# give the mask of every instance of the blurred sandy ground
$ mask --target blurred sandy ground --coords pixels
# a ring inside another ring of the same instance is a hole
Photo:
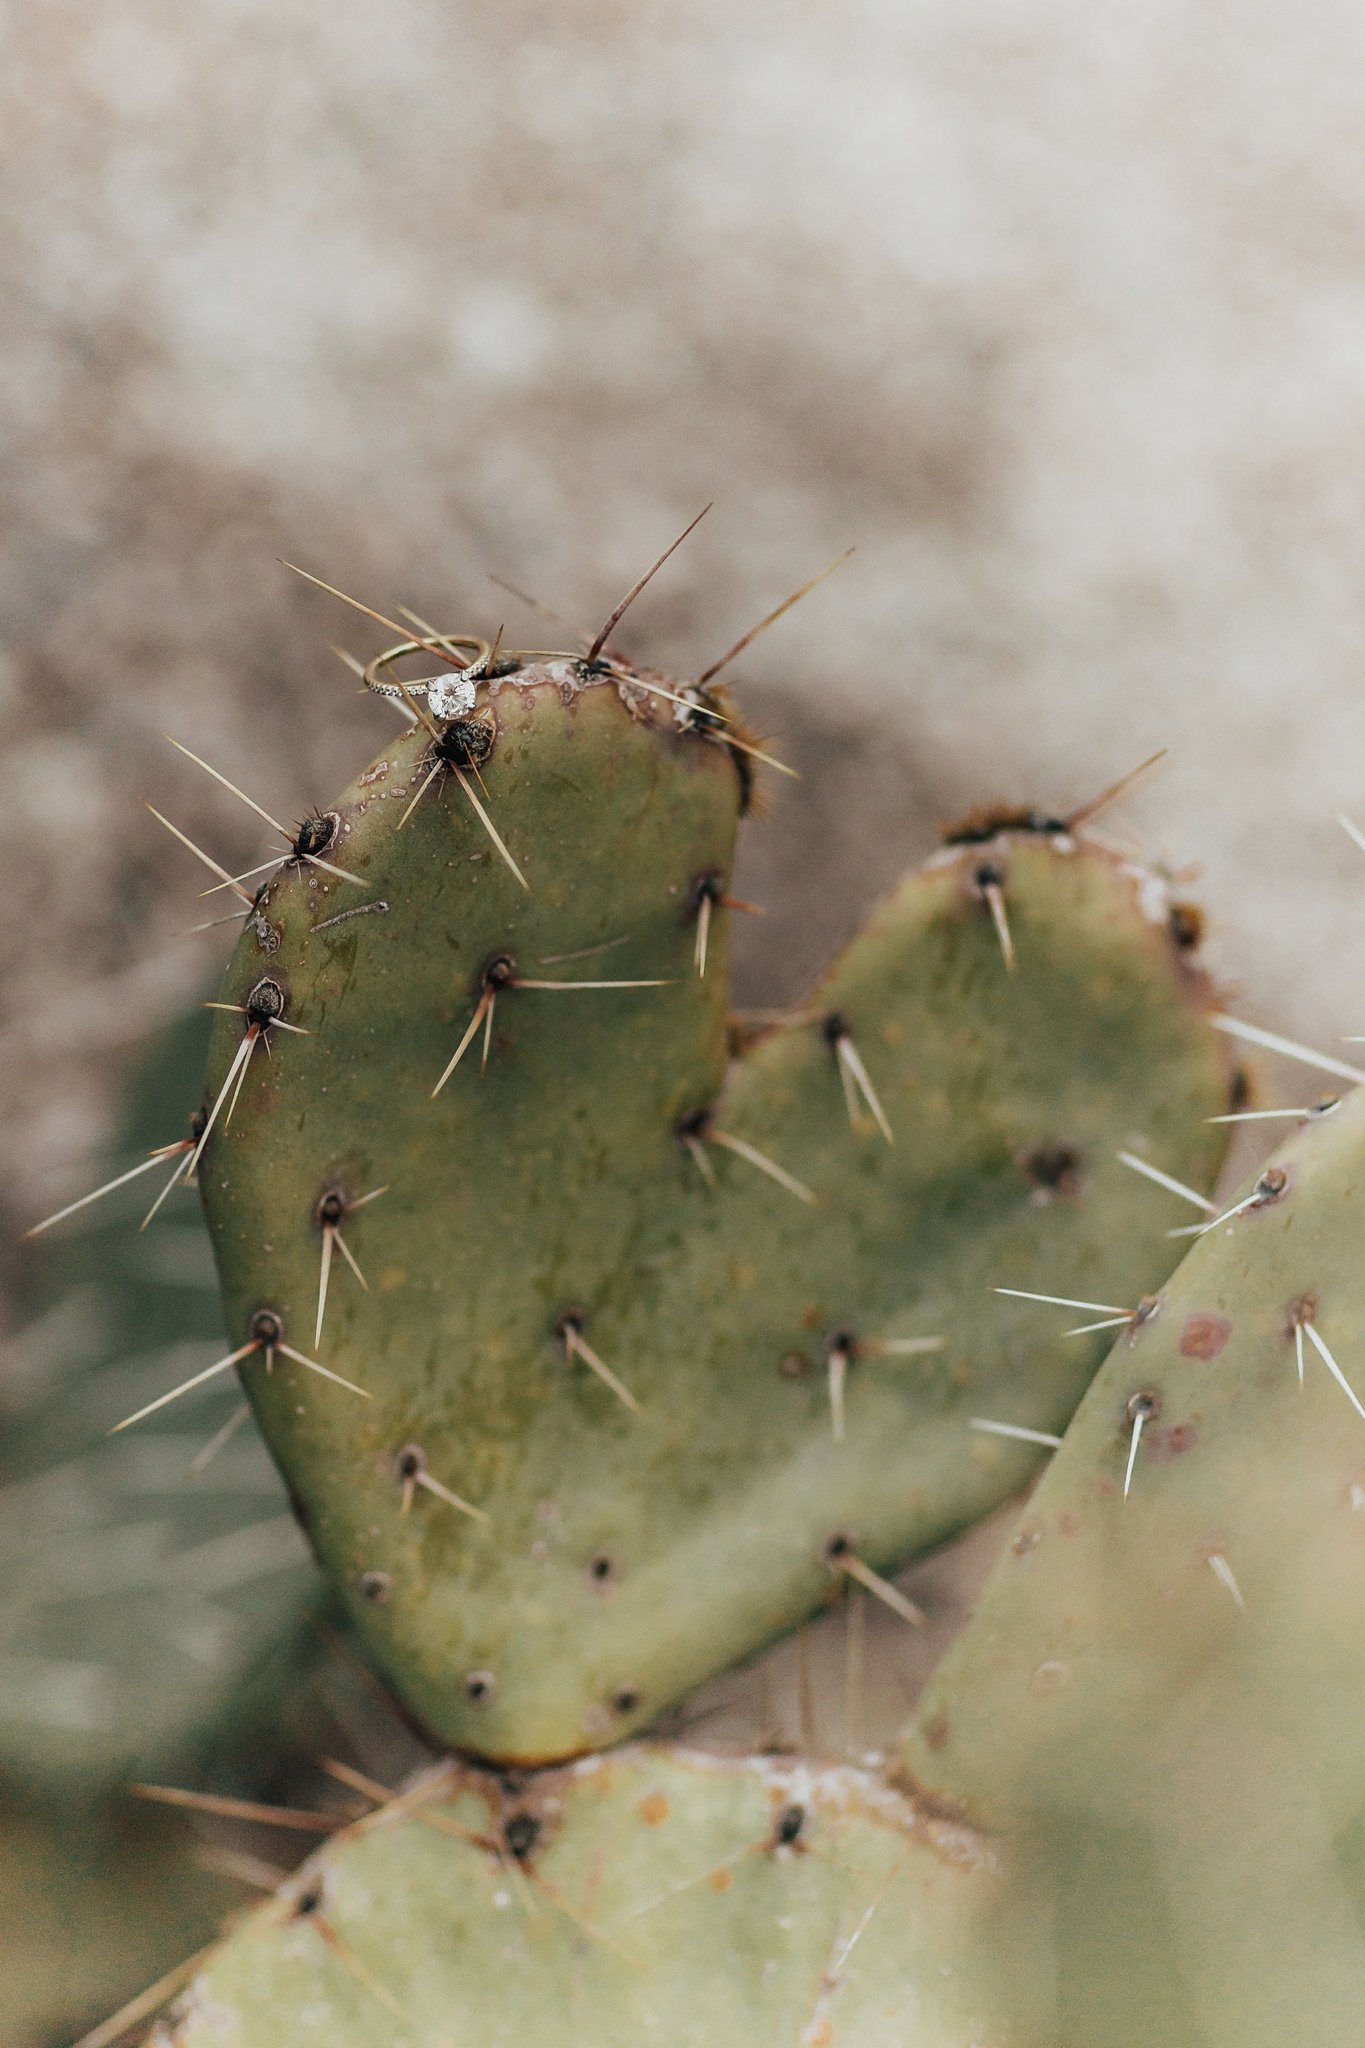
[[[744,883],[774,914],[746,932],[748,996],[785,995],[952,811],[992,793],[1070,806],[1162,744],[1173,757],[1128,813],[1153,852],[1202,867],[1217,959],[1256,1015],[1324,1042],[1365,1022],[1362,858],[1331,822],[1338,806],[1365,808],[1365,14],[1344,0],[1081,4],[1081,0],[853,0],[796,6],[669,0],[645,6],[258,0],[14,0],[0,28],[3,777],[5,1111],[15,1207],[25,1215],[81,1186],[116,1074],[151,1012],[197,986],[225,939],[172,940],[196,916],[197,872],[137,806],[145,793],[234,863],[264,850],[249,815],[168,751],[160,734],[184,736],[286,817],[325,795],[389,729],[383,708],[358,701],[327,640],[374,652],[381,638],[275,567],[286,553],[375,601],[538,644],[548,629],[486,580],[497,571],[590,625],[698,505],[717,507],[630,620],[631,651],[692,674],[783,594],[851,543],[855,559],[747,657],[748,700],[808,776],[750,850]]]

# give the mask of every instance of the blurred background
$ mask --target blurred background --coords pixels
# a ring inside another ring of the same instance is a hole
[[[574,643],[490,579],[500,576],[588,629],[703,503],[715,508],[634,609],[619,639],[635,656],[689,677],[846,547],[857,553],[737,666],[743,701],[806,780],[774,789],[770,822],[750,828],[741,887],[771,911],[743,932],[742,996],[784,999],[953,813],[992,796],[1069,809],[1162,746],[1171,752],[1114,822],[1153,855],[1191,873],[1211,916],[1211,957],[1247,1015],[1325,1046],[1365,1024],[1365,862],[1334,819],[1365,808],[1365,16],[1342,0],[1169,0],[1096,9],[1077,0],[810,0],[802,7],[695,0],[300,5],[298,0],[46,0],[0,17],[0,523],[5,1199],[0,1268],[12,1333],[0,1398],[29,1428],[66,1373],[128,1350],[148,1311],[90,1288],[102,1269],[18,1260],[16,1230],[181,1126],[187,1097],[154,1047],[211,977],[227,935],[176,936],[205,915],[197,868],[140,808],[146,795],[235,868],[265,851],[251,816],[165,746],[182,736],[286,819],[326,796],[392,728],[328,645],[370,656],[390,638],[281,569],[285,555],[378,606],[530,645]],[[0,1610],[0,1736],[20,1723],[38,1651],[15,1640],[27,1605]],[[35,1948],[33,2011],[0,2023],[3,2047],[61,2038],[39,1995],[53,1971]],[[206,1278],[190,1242],[141,1278],[187,1301]],[[213,1338],[212,1294],[199,1294],[197,1337]],[[68,1910],[53,1878],[54,1954]]]

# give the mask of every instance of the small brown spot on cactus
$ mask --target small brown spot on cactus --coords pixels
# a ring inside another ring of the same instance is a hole
[[[509,1851],[518,1862],[524,1862],[531,1854],[539,1841],[541,1833],[541,1823],[535,1815],[524,1811],[509,1816],[504,1826],[504,1841]]]
[[[323,1904],[324,1891],[321,1881],[314,1879],[302,1890],[296,1896],[293,1902],[293,1914],[295,1918],[307,1918],[318,1912]]]
[[[1182,1454],[1194,1447],[1198,1440],[1198,1431],[1192,1423],[1185,1422],[1154,1430],[1148,1434],[1148,1456],[1159,1461],[1166,1461]]]
[[[1043,1538],[1041,1528],[1035,1524],[1024,1524],[1016,1531],[1011,1544],[1012,1553],[1018,1557],[1025,1556],[1037,1547]]]
[[[283,1016],[286,1005],[285,991],[278,982],[269,977],[262,977],[247,994],[244,1006],[248,1027],[266,1028]]]
[[[1232,1072],[1229,1087],[1229,1108],[1234,1111],[1245,1109],[1253,1099],[1253,1089],[1251,1077],[1247,1069],[1239,1064]]]
[[[1034,1201],[1046,1201],[1056,1197],[1072,1198],[1079,1193],[1081,1185],[1081,1161],[1079,1153],[1071,1145],[1057,1142],[1042,1145],[1025,1155],[1021,1163],[1035,1190]]]
[[[1058,1534],[1064,1537],[1072,1537],[1079,1533],[1081,1525],[1079,1518],[1072,1510],[1062,1509],[1056,1516],[1054,1525]]]
[[[1053,1659],[1042,1662],[1035,1668],[1030,1681],[1031,1689],[1037,1694],[1045,1696],[1058,1692],[1069,1682],[1071,1675],[1069,1666],[1063,1661]]]
[[[1315,1319],[1318,1309],[1318,1300],[1315,1294],[1305,1293],[1294,1298],[1287,1306],[1284,1327],[1285,1337],[1294,1337],[1304,1324],[1311,1322]]]
[[[268,1350],[277,1347],[283,1335],[283,1321],[275,1311],[268,1309],[258,1309],[251,1317],[248,1326],[249,1335],[256,1344]]]
[[[794,1380],[808,1376],[813,1370],[812,1362],[803,1354],[797,1351],[785,1353],[779,1361],[778,1370],[783,1377]]]
[[[1171,904],[1168,914],[1168,926],[1173,942],[1181,951],[1193,951],[1200,945],[1205,933],[1205,916],[1201,907],[1189,901],[1179,901]]]
[[[803,1307],[801,1314],[802,1326],[808,1330],[818,1329],[823,1319],[820,1303],[810,1302]]]
[[[657,1790],[646,1795],[641,1801],[638,1809],[641,1817],[648,1826],[657,1826],[663,1823],[668,1817],[670,1810],[669,1802],[665,1794]]]
[[[733,1871],[724,1865],[716,1867],[711,1873],[708,1880],[712,1889],[719,1893],[727,1893],[733,1883]]]
[[[1210,1312],[1195,1312],[1188,1315],[1182,1327],[1179,1346],[1180,1356],[1210,1361],[1219,1356],[1224,1349],[1232,1333],[1232,1324],[1225,1318]]]
[[[950,1727],[947,1715],[942,1712],[937,1712],[929,1717],[922,1727],[922,1738],[929,1751],[936,1751],[944,1747],[949,1739]]]
[[[385,1603],[391,1595],[392,1583],[389,1574],[379,1570],[369,1570],[362,1574],[359,1581],[359,1586],[363,1597],[372,1604],[380,1605]]]
[[[618,1689],[612,1696],[611,1702],[612,1712],[621,1717],[629,1716],[637,1712],[641,1704],[641,1695],[637,1688],[626,1686]]]
[[[491,1698],[495,1688],[495,1680],[490,1672],[479,1670],[470,1673],[466,1676],[463,1687],[465,1695],[470,1701],[476,1704],[485,1702]]]
[[[595,1555],[590,1561],[588,1567],[588,1578],[598,1588],[604,1588],[615,1578],[615,1562],[609,1554],[603,1552]]]

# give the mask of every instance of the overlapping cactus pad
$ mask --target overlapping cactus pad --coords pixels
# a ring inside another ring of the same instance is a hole
[[[279,2037],[357,2048],[552,2038],[570,2048],[741,2042],[751,2048],[1273,2048],[1294,2040],[1357,2048],[1365,2003],[1365,1759],[1355,1709],[1365,1677],[1365,1374],[1359,1246],[1365,1226],[1365,1095],[1308,1118],[1117,1341],[1027,1507],[976,1613],[938,1671],[912,1727],[883,1775],[759,1758],[727,1764],[644,1747],[509,1786],[452,1771],[423,1783],[329,1848],[239,1930],[191,1986],[174,2029],[156,2037],[179,2048],[238,2048]]]
[[[1007,1881],[976,1929],[1008,2040],[1103,2048],[1275,2048],[1299,2038],[1323,2048],[1353,2048],[1365,2035],[1365,1750],[1358,1717],[1365,1663],[1365,1096],[1358,1091],[1328,1115],[1312,1115],[1238,1197],[1238,1213],[1201,1236],[1142,1324],[1121,1337],[1082,1405],[968,1628],[941,1665],[904,1747],[903,1782],[1001,1844]]]
[[[1037,1452],[972,1432],[973,1415],[1050,1429],[1065,1422],[1096,1364],[1095,1338],[1062,1336],[992,1287],[1046,1288],[1122,1304],[1160,1282],[1172,1259],[1160,1206],[1114,1154],[1135,1146],[1202,1187],[1216,1170],[1229,1076],[1206,1023],[1206,993],[1157,878],[1047,819],[983,828],[899,886],[805,1004],[730,1059],[726,896],[751,757],[727,744],[726,706],[661,697],[657,678],[561,660],[502,674],[455,720],[398,737],[311,828],[308,846],[265,890],[227,972],[206,1107],[234,1086],[207,1139],[201,1179],[233,1336],[253,1403],[319,1558],[402,1697],[432,1732],[462,1749],[520,1763],[559,1759],[618,1738],[829,1599],[851,1564],[881,1570],[942,1541],[1018,1487]],[[325,1317],[314,1344],[323,1260],[331,1261]],[[351,1384],[323,1379],[280,1344]]]
[[[943,2048],[971,2041],[981,2013],[975,1987],[933,1966],[934,1937],[997,1885],[993,1854],[957,1825],[932,1820],[865,1771],[771,1759],[723,1762],[686,1751],[636,1748],[540,1776],[530,1790],[504,1794],[492,1778],[447,1767],[316,1856],[219,1951],[190,1988],[176,2024],[155,2037],[164,2048],[251,2048],[288,2039],[292,2048],[519,2047],[544,2040],[579,2048],[634,2048],[647,2041],[689,2048],[825,2048],[837,2040],[866,2048]]]

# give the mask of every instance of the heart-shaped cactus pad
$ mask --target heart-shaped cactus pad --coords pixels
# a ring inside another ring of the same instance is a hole
[[[990,818],[965,831],[893,891],[815,991],[774,1028],[741,1030],[727,1012],[730,875],[753,754],[726,702],[624,667],[563,660],[507,665],[450,721],[404,731],[300,837],[255,904],[229,967],[211,1056],[200,1182],[244,1382],[318,1557],[407,1707],[441,1740],[500,1760],[547,1761],[616,1739],[840,1593],[940,1543],[1020,1488],[1039,1453],[972,1420],[1054,1431],[1081,1398],[1105,1339],[1065,1333],[1092,1318],[1000,1296],[997,1287],[1079,1295],[1122,1311],[1167,1275],[1180,1207],[1115,1159],[1128,1148],[1204,1189],[1218,1168],[1230,1073],[1208,1020],[1209,991],[1159,877],[1052,818]]]

